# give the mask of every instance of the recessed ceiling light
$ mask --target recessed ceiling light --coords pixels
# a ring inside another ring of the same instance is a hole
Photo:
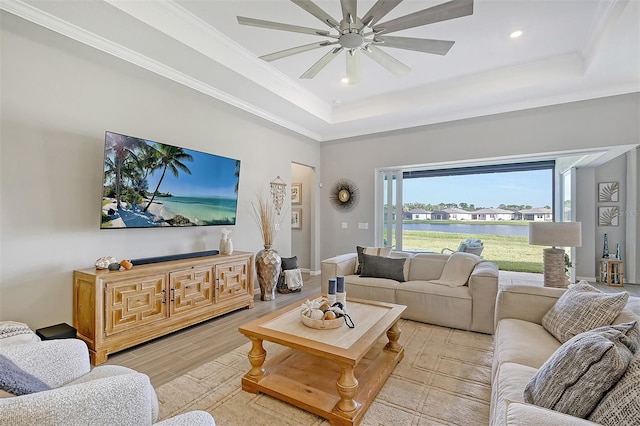
[[[341,78],[340,82],[343,84],[347,84],[349,83],[349,79],[346,77],[342,77],[344,78]]]
[[[520,37],[523,33],[523,31],[519,30],[515,30],[517,31],[513,31],[510,35],[511,38],[516,38]]]

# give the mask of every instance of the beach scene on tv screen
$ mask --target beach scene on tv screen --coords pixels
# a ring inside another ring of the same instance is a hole
[[[235,225],[240,167],[240,161],[229,158],[115,133],[107,131],[105,139],[105,153],[103,187],[101,229],[184,226]]]

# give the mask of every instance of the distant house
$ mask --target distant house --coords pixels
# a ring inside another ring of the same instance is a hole
[[[456,208],[447,208],[447,209],[431,212],[431,219],[438,220],[472,220],[472,213],[462,209]]]
[[[515,212],[509,210],[497,208],[486,208],[484,209],[480,209],[472,212],[472,220],[488,221],[513,220]]]
[[[552,210],[548,208],[541,207],[539,208],[526,209],[518,211],[515,216],[517,220],[536,221],[552,221],[553,217]]]
[[[405,212],[405,218],[409,220],[426,220],[431,219],[432,212],[427,211],[423,209],[415,208],[417,209],[412,209]]]

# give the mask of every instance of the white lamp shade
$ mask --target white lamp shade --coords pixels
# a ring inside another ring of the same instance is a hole
[[[567,247],[581,247],[581,222],[529,222],[529,244],[533,245]]]

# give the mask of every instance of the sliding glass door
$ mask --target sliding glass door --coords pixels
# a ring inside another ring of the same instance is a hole
[[[395,250],[402,250],[402,224],[403,216],[402,193],[402,170],[395,169],[377,170],[376,183],[376,192],[375,233],[375,242],[377,246],[391,247]]]

